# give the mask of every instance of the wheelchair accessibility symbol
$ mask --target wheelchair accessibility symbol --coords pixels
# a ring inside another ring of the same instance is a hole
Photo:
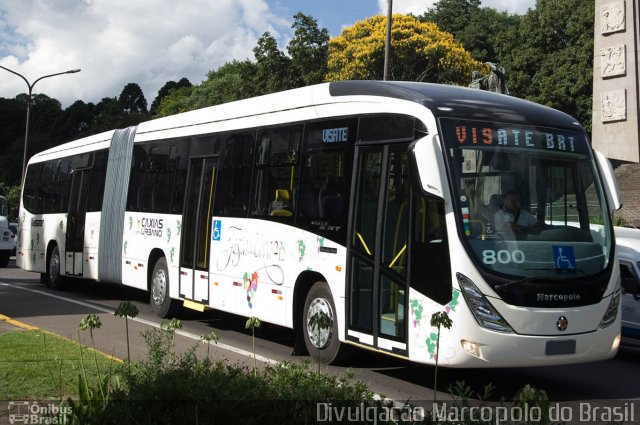
[[[212,240],[215,241],[219,241],[221,236],[221,220],[215,220],[213,221],[212,230]]]
[[[552,246],[556,268],[556,269],[561,270],[576,270],[576,262],[574,252],[572,246]]]

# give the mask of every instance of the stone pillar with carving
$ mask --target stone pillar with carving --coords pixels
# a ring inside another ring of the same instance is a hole
[[[623,161],[640,162],[639,112],[639,81],[640,57],[638,50],[640,31],[638,24],[638,0],[596,0],[595,5],[593,95],[592,135],[593,147],[601,151],[609,158]]]

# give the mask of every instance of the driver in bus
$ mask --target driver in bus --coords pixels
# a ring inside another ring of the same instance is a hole
[[[519,230],[523,228],[528,228],[536,224],[537,220],[529,211],[521,208],[519,193],[511,191],[506,194],[502,208],[496,211],[494,218],[495,228],[499,231],[510,233],[519,233]]]

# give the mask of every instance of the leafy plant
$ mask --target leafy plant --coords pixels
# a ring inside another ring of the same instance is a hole
[[[112,363],[109,364],[109,371],[105,376],[101,376],[98,364],[97,352],[93,335],[93,330],[101,327],[101,320],[96,314],[89,314],[80,321],[78,329],[78,339],[80,347],[81,361],[83,375],[78,380],[78,390],[79,402],[69,399],[69,403],[73,410],[76,418],[82,423],[89,421],[97,414],[103,411],[108,403],[112,384]],[[97,385],[91,386],[88,383],[86,369],[84,365],[80,335],[80,330],[88,330],[89,330],[96,368],[97,377],[98,381]],[[119,382],[116,382],[116,386],[119,387]]]
[[[97,352],[95,346],[95,342],[93,336],[93,330],[101,327],[101,323],[100,319],[97,315],[93,314],[89,314],[82,319],[79,324],[78,333],[78,339],[80,346],[81,360],[83,371],[84,379],[84,383],[87,387],[86,372],[82,355],[82,343],[80,337],[80,330],[85,330],[89,329],[91,342],[93,350],[96,367],[96,371],[99,377],[100,374],[97,357]]]
[[[437,328],[437,333],[436,352],[435,356],[436,364],[435,362],[434,381],[434,404],[436,403],[437,393],[437,377],[439,358],[439,347],[441,328],[442,327],[449,329],[451,328],[453,322],[445,311],[434,313],[431,317],[430,325]]]
[[[532,409],[538,409],[542,414],[540,421],[536,421],[537,424],[544,425],[549,424],[549,414],[548,416],[550,402],[545,390],[540,390],[528,384],[518,390],[518,391],[514,397],[514,406],[519,407],[524,411],[528,411],[525,417],[534,417],[530,413]]]
[[[207,345],[207,359],[210,359],[210,346],[211,342],[218,343],[219,339],[217,335],[214,331],[212,331],[207,334],[200,337],[200,342]]]
[[[316,311],[309,320],[309,324],[315,333],[318,340],[320,339],[322,330],[330,330],[333,324],[333,320],[323,311]],[[320,373],[320,361],[318,358],[318,373]]]
[[[125,321],[126,338],[127,346],[127,365],[128,379],[131,379],[131,368],[130,345],[130,341],[128,323],[128,318],[134,318],[138,316],[139,312],[136,306],[127,301],[122,301],[119,305],[117,309],[115,310],[114,315],[120,317],[124,317]]]
[[[256,376],[256,361],[255,338],[255,329],[260,328],[261,324],[260,320],[254,316],[247,320],[245,325],[245,329],[251,329],[252,333],[253,360],[253,372],[255,378]]]
[[[164,321],[161,325],[161,329],[166,332],[169,337],[170,341],[170,349],[169,354],[172,363],[175,359],[175,336],[176,330],[182,329],[182,323],[179,319],[173,318],[168,321]]]
[[[138,316],[139,312],[136,306],[127,301],[122,301],[119,305],[117,309],[115,310],[114,315],[120,317],[124,317],[125,319],[126,338],[127,344],[127,362],[130,368],[131,359],[130,358],[130,343],[128,323],[128,318],[134,318]]]

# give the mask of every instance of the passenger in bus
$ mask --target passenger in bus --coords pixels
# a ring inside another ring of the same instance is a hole
[[[518,193],[514,191],[510,191],[505,196],[503,206],[495,214],[494,222],[497,231],[508,233],[519,233],[523,228],[527,228],[535,225],[537,220],[530,212],[525,209],[521,208],[520,197]]]

